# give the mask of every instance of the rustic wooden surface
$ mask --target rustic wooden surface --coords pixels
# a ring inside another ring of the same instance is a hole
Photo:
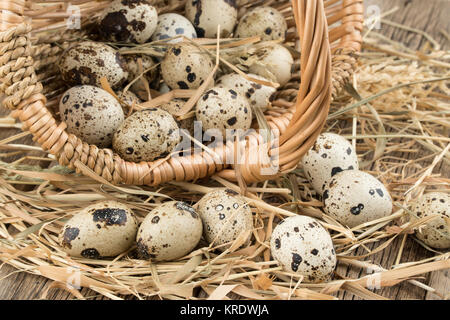
[[[450,46],[450,41],[441,33],[441,29],[450,34],[450,20],[448,16],[450,9],[450,1],[446,0],[365,0],[365,5],[378,5],[382,11],[386,11],[396,6],[400,8],[386,19],[428,32],[447,50]],[[42,277],[19,272],[7,265],[0,265],[0,299],[39,299],[50,282]],[[375,291],[380,295],[392,299],[441,299],[437,295],[427,292],[405,282],[396,286]],[[383,24],[380,32],[392,39],[402,42],[412,49],[419,50],[426,42],[422,36],[415,33],[388,26]],[[450,281],[449,270],[427,274],[420,280],[444,294],[448,294],[450,290]],[[422,260],[434,255],[424,249],[409,236],[405,244],[401,262]],[[401,239],[397,240],[393,245],[368,260],[386,268],[391,267],[395,262],[400,245]],[[343,266],[338,266],[337,273],[342,276],[351,278],[361,275],[361,271]],[[46,298],[53,299],[72,299],[72,296],[60,290],[52,289]],[[21,131],[11,129],[0,129],[0,140]],[[450,172],[449,166],[442,165],[437,167],[435,171],[447,176]],[[81,293],[87,297],[100,298],[96,293],[83,288]],[[338,297],[346,300],[359,298],[347,293],[339,293]],[[32,144],[31,137],[25,137],[15,143],[21,143]],[[0,106],[0,117],[9,113]],[[397,154],[403,158],[409,156],[404,154]],[[422,157],[416,153],[415,157]]]

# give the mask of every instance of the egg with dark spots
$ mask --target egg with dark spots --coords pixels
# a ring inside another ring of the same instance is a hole
[[[224,139],[227,137],[227,130],[229,134],[231,130],[241,130],[241,134],[250,129],[252,120],[252,110],[249,103],[246,98],[227,88],[214,87],[206,92],[198,101],[196,107],[196,119],[202,122],[203,130],[208,133],[206,134],[213,135],[221,134]]]
[[[192,207],[185,203],[177,201],[169,201],[158,206],[147,215],[139,228],[136,238],[139,256],[143,259],[155,261],[168,261],[180,258],[190,253],[197,245],[201,238],[203,229],[202,222],[198,214]]]
[[[318,138],[313,146],[305,155],[302,159],[302,165],[306,175],[313,188],[318,194],[322,194],[326,186],[336,174],[345,170],[358,170],[359,166],[357,154],[354,148],[350,142],[342,136],[332,133],[322,133]]]
[[[172,43],[177,43],[183,41],[183,37],[190,39],[196,38],[197,36],[196,30],[190,21],[181,15],[174,13],[167,13],[159,16],[157,28],[152,37],[153,41],[168,39],[175,37],[180,36],[179,38],[173,39],[167,42]]]
[[[320,224],[318,220],[304,216],[294,216],[285,219],[283,223],[279,223],[274,229],[270,239],[271,253],[274,259],[278,261],[285,271],[303,275],[305,282],[316,283],[324,282],[330,280],[336,266],[337,260],[331,237],[327,230]]]
[[[154,108],[152,109],[145,109],[134,113],[123,122],[114,135],[113,140],[113,148],[124,160],[136,162],[147,161],[151,161],[168,156],[175,148],[180,141],[180,135],[178,126],[172,115],[161,109]]]
[[[58,63],[62,78],[68,85],[80,85],[84,84],[88,85],[101,86],[100,78],[105,77],[112,88],[119,86],[126,81],[128,74],[125,62],[122,56],[114,49],[106,44],[89,41],[83,41],[74,44],[63,53]]]
[[[203,222],[205,238],[209,244],[213,244],[213,247],[219,246],[219,250],[223,250],[230,246],[233,241],[237,239],[239,235],[248,232],[248,236],[247,241],[249,241],[251,234],[249,231],[253,230],[253,223],[252,212],[250,207],[242,196],[231,193],[226,189],[220,189],[206,194],[197,204],[197,210]]]
[[[97,87],[86,85],[82,85],[73,87],[65,92],[60,100],[59,109],[61,120],[67,124],[67,131],[77,136],[84,142],[96,145],[101,148],[108,147],[111,145],[114,133],[124,120],[124,113],[121,105],[114,97],[106,91]]]
[[[414,223],[421,219],[428,217],[432,215],[436,215],[436,218],[430,220],[416,228],[415,233],[416,237],[430,247],[441,250],[445,250],[450,248],[450,194],[442,192],[432,192],[424,195],[411,203],[410,216],[411,222]]]
[[[116,93],[116,94],[120,100],[119,101],[126,116],[130,110],[130,109],[133,105],[135,106],[143,102],[142,101],[137,95],[130,91],[123,92],[125,91],[119,90]]]
[[[212,60],[207,52],[202,50],[191,44],[185,43],[181,43],[170,46],[165,56],[161,64],[161,71],[163,79],[168,86],[173,89],[196,89],[205,82],[210,73],[213,71],[214,67]]]
[[[107,7],[103,11],[99,19],[99,31],[103,39],[110,42],[129,43],[144,43],[148,41],[156,30],[158,19],[157,9],[151,5],[149,1],[143,0],[115,0]]]
[[[367,222],[379,219],[391,215],[393,206],[392,200],[385,186],[378,179],[367,173],[357,170],[347,170],[336,174],[325,188],[324,192],[327,196],[324,200],[324,209],[326,213],[344,225],[352,228]]]
[[[184,100],[180,99],[174,99],[169,102],[161,105],[157,108],[163,109],[162,110],[166,111],[175,117],[175,114],[179,112],[182,109],[186,102]],[[194,137],[194,125],[195,117],[191,117],[191,118],[184,119],[179,121],[176,120],[178,124],[180,129],[182,129],[187,130],[190,135]]]
[[[125,205],[115,201],[102,201],[84,208],[67,221],[59,234],[59,242],[64,251],[73,257],[81,257],[93,259],[108,257],[114,257],[128,250],[133,244],[138,228],[138,222],[130,208]]]
[[[145,101],[148,100],[147,83],[149,88],[153,88],[157,87],[160,81],[160,73],[159,67],[155,61],[151,56],[134,54],[130,55],[123,55],[128,72],[128,77],[127,79],[128,83],[134,82],[129,89],[134,93],[141,99]]]
[[[217,36],[218,27],[220,24],[221,36],[222,38],[227,37],[232,33],[237,22],[238,11],[237,7],[236,0],[187,0],[185,9],[186,16],[192,23],[196,29],[198,37],[203,38],[216,38]]]
[[[260,36],[263,41],[283,39],[284,40],[287,30],[287,24],[282,14],[274,8],[266,6],[262,6],[249,11],[241,18],[236,28],[235,37],[238,38],[247,38],[255,36]]]
[[[264,85],[248,80],[242,76],[236,73],[232,73],[223,76],[217,80],[217,86],[220,87],[229,88],[235,91],[239,94],[247,99],[249,103],[252,108],[258,108],[263,111],[267,110],[271,103],[271,98],[277,90],[272,87]],[[269,81],[265,78],[254,74],[248,74],[249,77],[264,81]]]

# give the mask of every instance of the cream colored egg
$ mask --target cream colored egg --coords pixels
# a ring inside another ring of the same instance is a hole
[[[233,190],[227,189],[222,189],[211,192],[205,195],[198,203],[197,211],[202,219],[205,238],[209,244],[213,243],[213,246],[220,246],[229,243],[229,245],[220,247],[222,250],[229,246],[233,241],[237,239],[240,234],[253,230],[253,221],[251,209],[243,197]],[[249,238],[252,233],[248,233]]]
[[[266,6],[258,7],[245,14],[240,20],[237,26],[235,37],[238,38],[246,38],[256,36],[260,36],[263,41],[282,39],[284,39],[287,31],[287,24],[282,14],[274,8]]]
[[[431,220],[417,228],[415,233],[416,237],[432,248],[441,249],[450,249],[450,194],[441,192],[432,192],[424,195],[416,201],[413,202],[411,209],[411,222],[414,222],[420,219],[433,215],[437,215],[437,218]]]
[[[168,156],[174,149],[180,141],[180,135],[178,126],[173,117],[166,111],[156,108],[146,109],[136,112],[126,119],[123,123],[117,130],[113,138],[113,148],[124,160],[136,162],[147,161],[151,161]]]
[[[288,49],[281,45],[277,44],[268,45],[261,48],[257,51],[256,58],[251,60],[252,62],[249,67],[249,72],[259,75],[277,82],[282,86],[288,83],[292,76],[291,71],[294,61],[292,56]]]
[[[201,50],[192,44],[184,43],[180,43],[174,45],[169,48],[161,64],[161,71],[163,79],[168,86],[173,89],[196,89],[205,82],[209,74],[213,71],[214,65],[207,52]]]
[[[88,85],[82,85],[73,87],[65,92],[60,100],[59,109],[61,120],[67,124],[67,131],[75,135],[88,144],[94,144],[101,148],[110,146],[115,132],[124,120],[124,113],[120,104],[111,94],[100,88]]]
[[[220,25],[221,35],[222,38],[230,35],[233,31],[237,21],[237,5],[235,0],[188,0],[186,3],[186,16],[192,23],[196,29],[198,38],[216,38],[217,36],[218,25]]]
[[[276,91],[275,88],[259,84],[252,81],[247,80],[242,76],[236,73],[232,73],[223,76],[217,80],[217,86],[232,89],[238,93],[238,94],[247,98],[252,108],[258,108],[265,112],[270,104],[271,98]],[[248,76],[254,78],[258,80],[269,81],[265,78],[254,74],[248,74]]]
[[[224,139],[227,138],[227,134],[232,134],[232,130],[236,130],[239,129],[243,131],[247,130],[251,127],[252,117],[252,110],[247,100],[232,89],[224,88],[214,87],[208,91],[198,100],[196,107],[196,119],[201,122],[204,131],[212,135],[220,133]]]
[[[124,60],[118,52],[114,49],[105,44],[91,41],[84,41],[75,44],[67,49],[62,55],[58,64],[63,80],[70,85],[93,85],[101,87],[100,79],[104,76],[112,87],[117,87],[126,81],[128,74]]]
[[[359,168],[358,160],[356,152],[351,143],[342,136],[332,133],[324,133],[319,136],[314,145],[305,155],[302,159],[302,165],[306,176],[317,193],[322,195],[324,189],[334,175],[345,170],[358,170]]]
[[[159,16],[157,28],[152,37],[153,41],[163,40],[171,38],[178,36],[183,36],[187,38],[192,39],[197,37],[196,31],[194,27],[190,21],[184,17],[178,14],[174,13],[167,13]],[[182,37],[170,40],[169,43],[177,43],[183,41]]]
[[[125,205],[115,201],[104,201],[92,205],[85,208],[71,218],[64,226],[59,235],[59,242],[64,251],[73,257],[82,257],[95,259],[105,257],[114,257],[124,252],[130,248],[134,242],[138,228],[138,223],[131,209]]]
[[[100,17],[99,27],[99,31],[104,40],[123,43],[144,43],[148,41],[156,30],[158,19],[157,9],[151,5],[149,1],[143,0],[115,0],[103,11]]]
[[[185,203],[181,202],[171,201],[163,204],[157,207],[148,214],[140,226],[136,239],[138,248],[138,252],[141,257],[146,260],[150,259],[156,261],[168,261],[180,258],[190,253],[200,241],[202,234],[202,222],[199,216],[193,208]]]
[[[285,271],[299,274],[304,276],[304,282],[317,283],[327,281],[331,278],[333,272],[336,266],[336,256],[331,237],[327,230],[315,219],[304,216],[294,216],[286,219],[278,224],[273,231],[270,242],[272,256],[282,265]]]
[[[367,173],[356,170],[347,170],[336,174],[325,188],[323,193],[324,209],[326,213],[344,225],[352,228],[364,223],[385,217],[391,215],[393,206],[392,200],[386,188],[378,179]]]

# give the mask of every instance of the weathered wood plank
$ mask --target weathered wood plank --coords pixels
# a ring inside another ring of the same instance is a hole
[[[450,47],[449,40],[439,31],[444,30],[448,33],[450,29],[450,21],[447,16],[450,9],[450,2],[445,0],[424,1],[416,0],[364,0],[365,6],[375,5],[379,6],[381,12],[385,12],[397,6],[400,9],[385,19],[427,32],[431,36],[446,50]],[[414,299],[440,299],[439,297],[407,282],[404,282],[396,286],[375,291],[376,293],[388,298],[397,300]],[[384,24],[382,24],[379,32],[391,39],[401,42],[413,50],[421,50],[427,41],[422,35]],[[400,238],[382,252],[365,260],[389,269],[395,264],[402,239]],[[404,247],[401,262],[416,261],[428,258],[435,255],[422,247],[409,236]],[[441,293],[447,293],[450,289],[448,272],[443,271],[425,275],[420,281],[434,288]],[[362,275],[362,271],[340,265],[337,270],[340,275],[352,278]],[[450,167],[440,164],[433,172],[447,175],[450,171]],[[358,298],[348,293],[339,293],[338,297],[345,300]],[[406,158],[412,156],[404,153],[394,153],[393,157]],[[418,158],[428,154],[423,151],[414,156]],[[355,254],[361,254],[368,253],[359,248]],[[416,172],[411,167],[409,173]],[[372,245],[369,249],[374,249],[377,245]],[[430,165],[431,161],[422,165]]]

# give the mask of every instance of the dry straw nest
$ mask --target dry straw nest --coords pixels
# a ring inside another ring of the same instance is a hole
[[[88,298],[92,293],[66,285],[76,280],[77,284],[112,299],[133,296],[139,298],[157,297],[168,299],[236,298],[253,299],[334,299],[337,292],[345,290],[363,298],[378,299],[382,297],[368,289],[374,284],[384,287],[406,281],[445,297],[416,279],[418,275],[450,267],[447,253],[439,253],[425,260],[400,263],[405,239],[428,218],[409,223],[408,202],[430,186],[448,192],[449,179],[432,172],[441,163],[448,169],[449,153],[448,89],[444,81],[449,79],[448,53],[431,48],[428,56],[418,55],[368,29],[365,34],[367,51],[363,53],[357,67],[356,57],[361,47],[363,27],[363,1],[332,0],[258,1],[238,1],[244,10],[255,5],[269,4],[282,11],[290,27],[286,44],[300,54],[292,80],[278,92],[272,107],[258,123],[278,130],[280,139],[280,173],[270,177],[260,175],[260,165],[240,165],[225,167],[206,151],[197,159],[168,158],[154,163],[127,163],[109,150],[87,145],[75,136],[65,133],[65,124],[56,122],[53,111],[63,90],[55,64],[63,50],[84,35],[84,31],[62,32],[67,3],[14,0],[2,2],[0,33],[0,91],[6,94],[2,104],[13,110],[10,117],[0,119],[2,127],[18,127],[13,118],[20,120],[25,132],[0,141],[8,156],[35,149],[45,155],[33,158],[42,162],[59,161],[51,169],[21,164],[25,156],[10,164],[0,162],[0,259],[20,270],[44,276],[53,281],[42,294],[45,298],[51,288],[66,289],[78,298]],[[137,259],[134,247],[113,260],[72,259],[58,246],[57,234],[70,216],[94,201],[109,199],[127,203],[141,220],[154,207],[169,198],[195,203],[207,192],[222,186],[244,193],[254,212],[253,242],[242,248],[242,239],[237,239],[229,249],[219,252],[202,241],[194,252],[176,261],[155,264]],[[353,139],[362,161],[360,166],[386,183],[396,208],[391,216],[349,229],[321,212],[321,201],[311,188],[301,169],[296,169],[299,160],[323,130],[336,132]],[[281,218],[301,214],[317,217],[331,233],[340,264],[332,280],[326,283],[314,284],[303,283],[303,277],[285,272],[270,256],[269,240],[274,226]],[[398,238],[403,239],[395,266],[380,267],[369,262],[372,256],[388,247]],[[80,6],[82,15],[93,17],[110,1],[81,1],[70,1]],[[339,274],[343,265],[376,273],[349,279]],[[177,91],[154,99],[156,103],[178,96],[189,98],[194,102],[202,92]],[[185,1],[152,1],[163,12],[181,10]],[[41,147],[12,144],[15,140],[31,133]],[[426,152],[415,161],[398,156],[399,152]],[[228,145],[213,152],[222,157],[236,146]],[[216,40],[199,44],[220,53]],[[248,144],[258,147],[262,137],[253,137]],[[345,87],[350,94],[342,93]]]

